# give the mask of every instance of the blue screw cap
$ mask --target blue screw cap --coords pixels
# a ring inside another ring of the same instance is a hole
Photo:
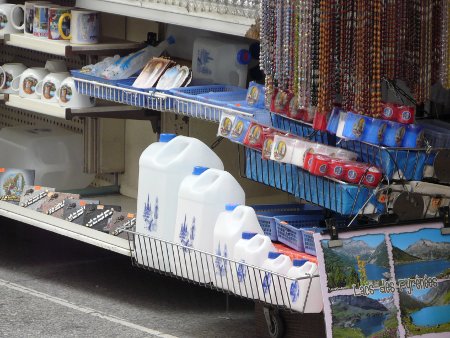
[[[226,204],[225,206],[225,210],[228,211],[232,211],[236,209],[239,205],[240,204]]]
[[[194,168],[192,174],[196,176],[198,176],[205,172],[205,171],[209,169],[208,167],[197,166],[195,167]]]
[[[275,259],[279,257],[280,255],[281,257],[281,253],[277,252],[269,252],[268,257],[268,259]]]
[[[309,261],[305,259],[295,259],[293,262],[293,266],[297,267],[301,267],[302,266],[307,262]]]
[[[161,134],[160,137],[159,142],[161,142],[166,143],[170,141],[176,137],[178,136],[175,134]]]
[[[242,234],[242,239],[249,240],[256,236],[256,233],[244,232]]]

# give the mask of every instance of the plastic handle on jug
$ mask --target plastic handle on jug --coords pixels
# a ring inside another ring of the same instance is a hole
[[[315,271],[317,266],[316,265],[316,264],[311,262],[307,262],[302,266],[302,270],[304,270],[304,274],[307,275],[311,276]]]
[[[242,208],[238,206],[233,210],[233,211],[232,215],[234,219],[239,220],[243,218],[244,218],[244,212],[243,208]]]
[[[251,239],[250,238],[249,244],[248,246],[250,251],[256,251],[262,247],[263,247],[266,242],[266,238],[263,236],[256,236]]]
[[[182,136],[178,136],[168,143],[158,151],[154,158],[154,162],[161,164],[164,166],[168,165],[174,162],[179,158],[183,156],[186,151],[189,151],[190,147],[190,143]]]
[[[196,187],[198,191],[204,191],[210,188],[219,181],[221,177],[216,171],[212,170],[206,170],[200,177],[197,182],[197,183]]]
[[[1,83],[0,84],[0,89],[2,89],[6,84],[7,77],[6,75],[6,71],[2,68],[4,67],[0,67],[0,73],[4,74],[3,75],[3,78]]]

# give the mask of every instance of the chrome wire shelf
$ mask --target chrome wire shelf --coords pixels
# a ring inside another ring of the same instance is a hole
[[[291,278],[254,266],[217,255],[209,253],[179,244],[159,239],[131,231],[125,230],[128,236],[133,265],[148,270],[196,284],[214,290],[263,303],[292,312],[309,313],[311,306],[316,309],[322,307],[316,302],[322,299],[318,274],[310,275],[299,279]],[[314,301],[314,306],[310,303]]]
[[[75,81],[78,91],[82,94],[101,99],[138,107],[146,109],[164,112],[170,112],[185,116],[218,123],[220,120],[222,113],[227,113],[244,116],[244,117],[253,118],[253,114],[204,102],[173,95],[166,91],[143,91],[136,89],[122,87],[118,85],[109,84],[75,77]]]

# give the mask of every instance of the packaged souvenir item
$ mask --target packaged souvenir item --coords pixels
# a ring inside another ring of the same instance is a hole
[[[98,205],[100,201],[96,200],[78,200],[69,199],[65,202],[63,214],[63,218],[68,221],[74,223],[81,225],[83,224],[85,209],[86,205],[90,204],[91,205]]]
[[[121,208],[120,206],[93,204],[88,204],[85,206],[85,210],[83,218],[83,224],[87,227],[95,229],[100,231],[104,231],[104,227],[108,224],[114,212],[116,211],[120,212]]]
[[[192,78],[192,73],[187,66],[183,66],[177,65],[166,70],[159,80],[156,86],[157,89],[166,90],[181,87],[187,86],[191,82]]]
[[[53,188],[37,186],[25,186],[25,187],[21,196],[19,205],[26,208],[37,211],[44,202],[49,192],[53,192],[56,190]]]
[[[103,231],[108,232],[112,235],[117,236],[128,239],[128,234],[122,230],[134,230],[136,225],[136,215],[131,213],[114,211],[114,212],[108,223],[104,228]]]
[[[167,59],[161,58],[154,58],[148,62],[140,74],[135,81],[132,86],[136,88],[147,89],[155,87],[155,86],[160,78],[169,67],[173,65],[173,62]]]
[[[41,206],[37,211],[41,212],[48,215],[51,215],[58,218],[63,218],[64,208],[67,199],[68,200],[79,199],[81,195],[75,194],[56,192],[49,192],[44,202]]]
[[[20,199],[24,190],[26,186],[33,185],[35,177],[35,172],[31,170],[16,169],[0,168],[0,201],[5,201],[10,202],[15,204],[19,204]]]

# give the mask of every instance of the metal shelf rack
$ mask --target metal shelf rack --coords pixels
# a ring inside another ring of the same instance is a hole
[[[278,274],[261,268],[196,249],[131,231],[125,230],[128,236],[132,261],[133,265],[168,276],[176,278],[235,296],[249,299],[292,312],[308,313],[306,310],[309,300],[312,283],[319,283],[319,275],[316,274],[297,279]],[[303,299],[299,306],[296,292],[300,286]]]

